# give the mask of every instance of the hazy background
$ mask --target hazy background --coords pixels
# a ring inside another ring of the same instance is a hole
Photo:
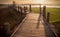
[[[42,0],[0,0],[0,4],[11,4],[13,2],[11,1],[16,1],[17,4],[28,4],[26,3],[30,4],[34,4],[32,3],[36,4],[40,4],[39,3],[43,4],[44,1]],[[60,5],[60,0],[46,0],[46,2],[44,3],[49,4]]]

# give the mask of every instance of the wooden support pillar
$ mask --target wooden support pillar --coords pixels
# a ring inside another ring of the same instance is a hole
[[[49,24],[50,17],[50,13],[48,11],[47,16],[47,21]]]
[[[24,13],[26,13],[26,6],[24,6]]]
[[[24,5],[24,14],[26,9]]]
[[[29,5],[30,9],[29,7],[31,13],[32,9],[31,11],[31,5]]]
[[[43,6],[43,16],[46,20],[46,6]]]
[[[39,11],[41,15],[41,4],[40,6],[40,11]]]
[[[19,11],[19,5],[18,7],[18,13]]]
[[[26,10],[25,9],[26,13],[28,10],[27,5],[25,8]]]
[[[14,0],[13,2],[13,8],[17,7],[16,6],[16,2]]]
[[[20,5],[19,10],[21,17],[22,15],[22,7]]]
[[[20,6],[19,5],[18,10],[20,14],[20,23],[22,20],[22,7]]]
[[[26,6],[24,6],[24,14],[26,17]]]

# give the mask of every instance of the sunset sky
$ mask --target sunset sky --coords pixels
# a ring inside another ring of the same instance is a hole
[[[44,0],[0,0],[0,5],[2,3],[7,4],[11,4],[13,2],[11,1],[16,1],[17,4],[28,4],[26,3],[31,4],[40,4],[38,3],[44,4]],[[51,4],[60,5],[60,0],[46,0],[45,3],[47,4]]]

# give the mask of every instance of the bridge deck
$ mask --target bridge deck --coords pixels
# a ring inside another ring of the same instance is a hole
[[[25,22],[24,20],[24,24],[23,22],[22,25],[14,35],[13,37],[54,37],[52,34],[52,33],[48,27],[49,26],[45,25],[43,20],[42,17],[40,17],[39,14],[29,13],[26,17]],[[39,20],[39,16],[40,18]]]

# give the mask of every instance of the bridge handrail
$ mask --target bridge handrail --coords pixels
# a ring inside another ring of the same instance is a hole
[[[22,25],[26,19],[28,17],[25,17],[20,24],[19,26],[18,24],[18,26],[11,35],[10,37],[13,37],[14,35]],[[26,14],[26,16],[27,16],[27,15]]]
[[[45,25],[46,23],[49,27],[49,28],[52,32],[55,37],[59,37],[58,36],[54,30],[52,29],[51,24],[47,22],[45,18],[43,18]]]

